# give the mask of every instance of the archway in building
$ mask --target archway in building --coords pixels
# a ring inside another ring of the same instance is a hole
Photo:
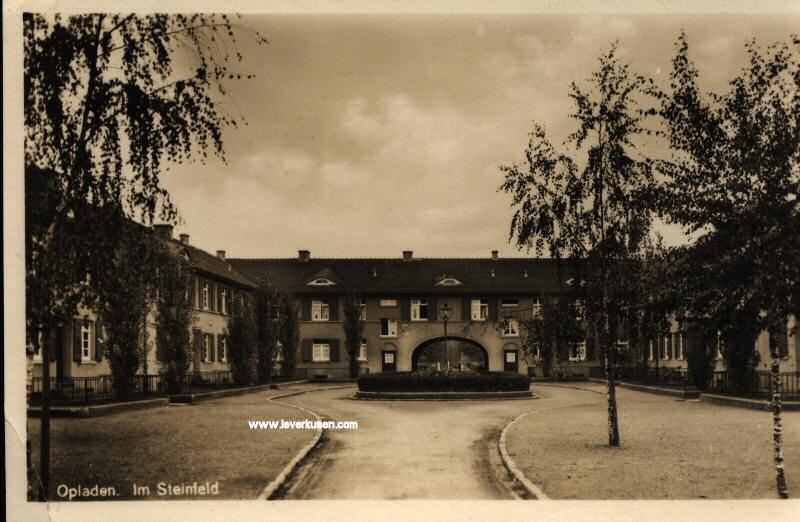
[[[446,346],[444,337],[433,338],[422,343],[415,349],[412,355],[412,367],[414,371],[433,367],[443,369],[448,367],[448,360],[452,368],[480,370],[488,370],[488,354],[484,347],[476,341],[465,338],[448,336]]]

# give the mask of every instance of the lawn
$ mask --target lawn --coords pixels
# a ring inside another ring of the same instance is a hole
[[[508,431],[508,451],[521,470],[553,499],[740,499],[777,498],[774,468],[772,464],[772,417],[770,412],[716,405],[618,389],[621,448],[607,447],[605,396],[600,394],[564,388],[535,386],[535,390],[542,398],[535,407],[539,411],[527,416]],[[785,465],[791,498],[800,498],[800,412],[783,412]]]
[[[71,487],[113,486],[120,494],[117,499],[133,498],[132,484],[149,486],[152,495],[146,499],[173,498],[255,499],[267,484],[273,480],[300,449],[310,441],[315,434],[314,430],[250,430],[247,420],[302,420],[308,416],[300,411],[265,399],[271,392],[262,392],[183,406],[170,406],[87,419],[56,418],[51,421],[52,438],[51,499],[58,500],[57,487],[62,484]],[[174,484],[213,483],[219,481],[219,495],[157,496],[157,484],[161,482]],[[32,438],[34,462],[38,462],[39,434],[39,419],[29,419],[28,425]]]

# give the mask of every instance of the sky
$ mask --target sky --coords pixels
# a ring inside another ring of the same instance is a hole
[[[400,257],[403,250],[414,250],[414,257],[486,257],[492,249],[507,257],[529,255],[509,242],[510,196],[497,191],[503,178],[499,166],[522,161],[533,120],[544,125],[557,144],[574,130],[568,87],[571,82],[584,83],[597,64],[597,57],[618,39],[620,54],[636,71],[663,82],[669,74],[675,39],[682,28],[687,33],[691,55],[700,70],[702,86],[721,91],[745,61],[744,43],[753,37],[763,44],[785,40],[800,28],[800,15],[480,15],[244,15],[239,23],[262,32],[271,42],[260,47],[243,32],[238,43],[245,60],[234,69],[256,78],[231,82],[227,110],[246,119],[246,124],[223,130],[226,159],[173,166],[162,178],[184,222],[175,231],[190,234],[191,243],[209,251],[226,250],[229,257],[294,257],[300,249],[310,250],[313,257]],[[679,228],[658,224],[668,245],[686,241]]]

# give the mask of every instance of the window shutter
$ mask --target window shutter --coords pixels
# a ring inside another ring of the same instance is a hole
[[[312,339],[303,339],[301,342],[301,358],[303,362],[312,362]]]
[[[498,304],[499,300],[490,298],[488,301],[488,311],[489,317],[487,318],[491,321],[498,321]]]
[[[81,361],[81,321],[76,319],[72,321],[72,339],[73,341],[72,345],[73,361],[80,363]]]
[[[306,297],[302,298],[302,313],[301,317],[303,321],[311,321],[311,299]]]
[[[779,357],[784,357],[788,356],[788,328],[785,322],[781,327],[779,327],[776,333],[773,337],[774,338],[773,342],[776,343],[777,351]]]
[[[209,353],[209,362],[213,362],[216,360],[215,353],[215,338],[214,334],[206,334],[208,335],[209,343]]]
[[[438,317],[438,305],[436,297],[430,297],[427,299],[428,305],[428,318],[432,321],[436,321]]]
[[[471,297],[463,297],[461,303],[462,303],[461,316],[462,321],[471,321]]]
[[[330,347],[330,360],[333,362],[339,362],[339,339],[329,339]]]
[[[50,335],[48,335],[46,341],[48,344],[49,352],[48,357],[50,362],[55,362],[57,359],[57,347],[60,336],[60,328],[56,328],[50,332]],[[40,346],[40,351],[42,348]]]
[[[594,338],[591,334],[586,337],[586,356],[587,360],[591,361],[595,360],[595,345]]]
[[[102,327],[96,320],[92,325],[92,348],[94,355],[94,360],[98,362],[102,361],[102,354],[104,346],[103,341],[102,331]]]
[[[338,297],[333,296],[328,298],[327,297],[327,301],[329,306],[329,316],[331,321],[339,321],[339,316]]]
[[[410,299],[405,297],[400,299],[401,313],[401,321],[410,321]]]
[[[200,278],[195,277],[194,279],[195,295],[195,308],[199,309],[201,306],[201,283],[199,279]]]

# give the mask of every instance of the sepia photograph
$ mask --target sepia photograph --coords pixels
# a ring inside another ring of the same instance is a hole
[[[6,472],[8,520],[29,520],[28,509],[50,520],[145,518],[187,518],[180,506],[237,518],[346,519],[543,520],[791,519],[800,490],[800,7],[789,2],[754,4],[658,2],[440,4],[277,2],[77,6],[20,2],[4,9],[4,75],[19,87],[4,96],[4,196]]]

